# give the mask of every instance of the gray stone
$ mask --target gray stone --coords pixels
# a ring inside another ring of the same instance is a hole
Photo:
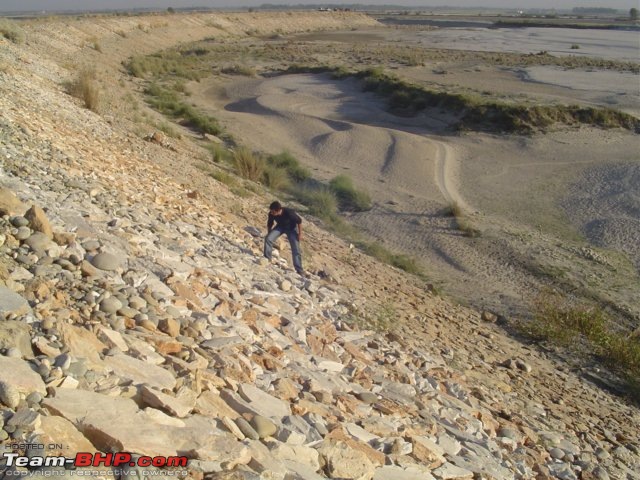
[[[99,249],[101,245],[99,241],[97,240],[88,240],[82,243],[82,248],[87,251],[95,251]]]
[[[26,430],[31,431],[40,427],[41,423],[41,415],[37,412],[31,409],[21,409],[13,415],[7,423],[7,425],[18,427],[20,427]]]
[[[32,233],[31,229],[25,226],[20,226],[22,227],[19,227],[15,235],[14,235],[17,240],[22,241],[23,241],[30,237]]]
[[[30,312],[31,308],[28,303],[27,300],[20,295],[5,287],[0,287],[0,315],[7,316],[5,315],[13,314],[18,316],[26,314]]]
[[[53,245],[51,239],[45,234],[40,232],[36,232],[26,239],[24,243],[30,247],[33,251],[38,252],[43,252]]]
[[[133,296],[129,298],[129,306],[134,309],[139,310],[141,310],[147,307],[147,301],[141,297],[137,296]]]
[[[20,393],[17,388],[10,384],[4,381],[0,381],[0,403],[14,410],[19,404],[20,400]]]
[[[10,219],[12,225],[17,228],[24,227],[28,226],[29,222],[24,216],[15,216]]]
[[[250,424],[242,417],[238,417],[235,421],[236,425],[245,437],[254,440],[259,440],[260,436]]]
[[[355,394],[356,398],[357,398],[366,404],[373,404],[377,402],[378,400],[378,396],[373,393],[369,392],[361,392]]]
[[[548,467],[550,472],[553,477],[562,480],[578,480],[578,478],[573,471],[570,464],[564,463],[556,463],[548,465]]]
[[[108,271],[115,271],[119,269],[122,265],[122,260],[118,257],[114,255],[109,253],[104,252],[96,255],[92,258],[91,262],[93,266],[101,270]]]
[[[260,439],[267,437],[273,436],[277,430],[276,425],[269,419],[261,415],[257,415],[252,418],[250,423],[258,435]]]
[[[37,405],[41,403],[43,399],[43,395],[38,392],[33,392],[27,396],[26,400],[29,405]]]
[[[123,307],[122,303],[118,298],[114,297],[110,297],[105,299],[100,302],[100,310],[106,313],[111,314],[115,314]]]

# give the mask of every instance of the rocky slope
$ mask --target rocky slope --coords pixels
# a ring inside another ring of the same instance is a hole
[[[271,14],[135,17],[45,21],[24,26],[28,41],[18,46],[0,38],[0,214],[0,280],[0,440],[6,451],[16,450],[16,443],[62,444],[65,457],[81,451],[125,451],[140,455],[188,455],[190,478],[259,479],[592,479],[638,479],[640,469],[639,412],[539,351],[507,338],[491,317],[452,304],[429,293],[420,281],[369,259],[307,221],[305,251],[310,278],[300,278],[289,268],[287,247],[272,265],[260,257],[267,195],[240,198],[196,168],[203,154],[188,138],[160,145],[142,140],[115,108],[99,115],[84,109],[61,88],[72,67],[97,60],[114,83],[120,81],[119,63],[128,55],[206,36],[239,37],[258,30],[343,28],[370,20],[357,15]],[[23,467],[9,467],[0,459],[0,477],[11,478]]]

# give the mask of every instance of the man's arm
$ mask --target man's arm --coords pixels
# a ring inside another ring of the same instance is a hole
[[[296,228],[298,235],[298,240],[302,240],[302,226],[301,228],[302,219],[293,209],[289,212],[291,213],[291,217],[296,224]]]
[[[274,218],[270,213],[268,217],[267,228],[267,232],[268,234],[271,230],[273,226],[274,222]]]

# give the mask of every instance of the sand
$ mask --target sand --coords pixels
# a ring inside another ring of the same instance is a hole
[[[256,79],[215,79],[190,86],[193,101],[212,110],[232,134],[257,150],[272,153],[288,150],[313,170],[316,177],[323,180],[345,173],[371,194],[376,204],[372,211],[349,215],[349,220],[392,249],[414,256],[437,285],[460,301],[506,314],[525,314],[530,301],[549,281],[572,285],[640,315],[640,308],[635,300],[639,291],[640,241],[637,212],[640,182],[621,180],[640,166],[638,134],[620,130],[606,131],[593,128],[564,128],[527,137],[471,133],[452,135],[447,128],[455,118],[445,112],[432,110],[411,118],[392,115],[381,98],[363,92],[355,80],[333,80],[327,75],[298,74]],[[633,91],[637,75],[615,72],[563,71],[552,66],[521,69],[452,63],[446,66],[447,75],[435,73],[433,66],[400,68],[397,74],[423,82],[440,80],[440,84],[492,90],[532,101],[612,105],[611,97],[631,99],[627,111],[638,111],[638,93]],[[458,33],[454,47],[479,35],[488,41],[484,47],[498,49],[534,28],[484,32],[438,32],[441,38]],[[441,212],[454,201],[466,212],[464,222],[483,234],[478,238],[468,238],[455,221]],[[421,42],[433,32],[392,31],[388,32],[390,41],[413,34]],[[549,32],[548,41],[557,42],[576,32]],[[326,38],[342,42],[348,41],[345,33],[326,34]],[[617,49],[621,32],[611,32],[613,45]],[[387,33],[376,29],[377,39]],[[619,207],[622,200],[632,209]]]

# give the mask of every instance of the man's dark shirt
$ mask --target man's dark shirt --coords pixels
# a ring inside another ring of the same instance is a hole
[[[296,226],[302,222],[302,220],[298,214],[292,209],[286,208],[282,208],[282,214],[278,216],[273,216],[270,212],[268,218],[267,228],[270,232],[275,221],[277,229],[283,232],[295,230]]]

